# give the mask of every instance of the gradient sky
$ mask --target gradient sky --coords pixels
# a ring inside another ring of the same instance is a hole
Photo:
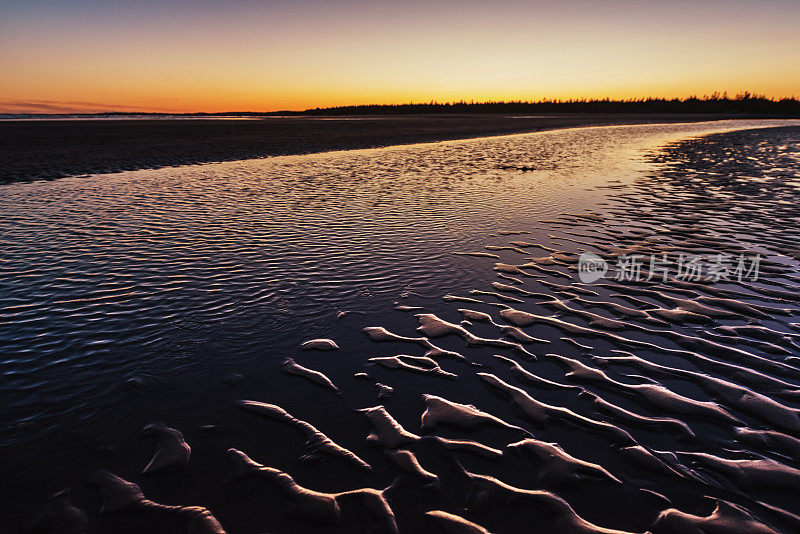
[[[775,97],[800,95],[800,0],[592,1],[469,1],[297,0],[290,2],[243,0],[216,1],[206,0],[0,0],[0,112],[53,112],[113,110],[180,111],[278,110],[366,103],[394,103],[411,101],[494,100],[587,97],[684,96],[722,91],[753,91]]]

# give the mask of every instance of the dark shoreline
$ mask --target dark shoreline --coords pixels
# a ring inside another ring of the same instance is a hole
[[[49,179],[71,176],[274,156],[377,147],[532,132],[574,127],[629,124],[690,122],[749,117],[727,115],[667,114],[568,115],[528,116],[472,114],[468,115],[420,115],[340,117],[287,117],[258,119],[72,120],[34,120],[0,121],[0,183]]]

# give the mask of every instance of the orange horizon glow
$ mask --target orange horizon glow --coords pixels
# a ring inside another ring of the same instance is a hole
[[[800,3],[780,0],[756,2],[708,0],[696,2],[646,3],[617,0],[602,4],[577,0],[560,4],[508,1],[489,6],[474,1],[400,5],[353,0],[335,3],[306,0],[291,3],[242,0],[226,5],[208,0],[129,3],[91,0],[24,2],[7,0],[0,9],[0,113],[129,111],[160,112],[296,111],[316,107],[417,102],[492,101],[586,98],[686,97],[727,91],[729,95],[747,91],[775,98],[800,95],[800,31]]]

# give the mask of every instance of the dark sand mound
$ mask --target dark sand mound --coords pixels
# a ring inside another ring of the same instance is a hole
[[[302,117],[243,120],[183,119],[149,120],[59,120],[0,121],[0,182],[57,178],[65,176],[255,158],[278,155],[299,154],[509,134],[580,126],[672,122],[695,122],[726,117],[702,115],[643,115],[588,115],[532,117],[486,116],[427,116],[306,118]]]

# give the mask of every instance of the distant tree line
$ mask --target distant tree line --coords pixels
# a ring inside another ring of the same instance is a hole
[[[317,108],[300,111],[285,111],[263,112],[244,111],[180,113],[120,112],[56,114],[0,114],[0,117],[18,117],[22,116],[41,117],[53,116],[92,117],[113,116],[132,117],[136,116],[159,117],[211,117],[228,116],[251,117],[282,116],[367,115],[428,114],[490,113],[497,114],[709,114],[786,117],[800,117],[800,101],[796,97],[772,98],[744,91],[730,98],[727,93],[715,93],[709,95],[680,98],[656,98],[652,97],[623,99],[543,99],[535,101],[470,101],[387,104],[375,104]]]
[[[573,113],[584,114],[650,113],[681,114],[728,114],[800,116],[800,101],[796,97],[775,99],[747,92],[730,97],[725,93],[680,98],[669,98],[591,99],[543,99],[535,101],[494,101],[480,102],[472,101],[389,104],[364,105],[317,108],[291,113],[305,115],[359,115],[457,113],[505,113],[538,114]]]

